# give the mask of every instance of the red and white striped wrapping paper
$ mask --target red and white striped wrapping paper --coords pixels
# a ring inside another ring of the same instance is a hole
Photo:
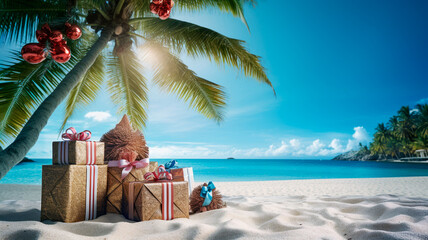
[[[98,172],[98,166],[96,165],[88,165],[86,166],[87,170],[86,193],[86,207],[85,220],[91,220],[96,218],[97,216],[97,194]]]
[[[173,183],[171,182],[163,182],[162,185],[162,219],[165,220],[169,220],[174,219],[174,202],[173,195],[174,197],[173,187]]]

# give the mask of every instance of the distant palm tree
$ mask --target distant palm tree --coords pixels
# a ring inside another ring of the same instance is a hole
[[[403,106],[398,112],[398,118],[399,122],[398,123],[398,127],[396,130],[397,136],[407,142],[411,142],[415,138],[415,134],[416,128],[414,121],[414,114],[410,111],[410,107],[408,106]]]
[[[428,149],[428,137],[424,136],[418,136],[413,144],[413,150],[424,149]]]
[[[402,107],[398,112],[398,115],[391,117],[387,125],[380,124],[376,127],[373,141],[370,145],[370,151],[377,154],[381,153],[398,158],[403,157],[409,157],[413,156],[414,151],[421,148],[428,149],[428,104],[418,104],[414,110],[410,110],[410,107],[406,106]]]
[[[168,93],[173,93],[188,102],[190,106],[209,118],[219,121],[223,120],[223,108],[225,104],[225,94],[221,86],[198,76],[177,57],[182,52],[194,57],[204,57],[220,65],[227,64],[241,70],[245,76],[251,77],[272,87],[258,56],[248,53],[241,40],[229,38],[217,32],[195,24],[174,19],[162,21],[150,13],[149,0],[4,0],[0,1],[0,35],[6,42],[25,43],[35,40],[35,30],[46,21],[54,28],[61,28],[67,20],[85,27],[82,39],[69,42],[73,56],[67,64],[57,64],[50,58],[40,64],[30,65],[21,59],[17,52],[8,63],[2,64],[0,74],[0,143],[5,144],[16,136],[15,140],[5,149],[0,152],[0,179],[16,164],[20,161],[36,142],[41,131],[56,108],[68,95],[63,127],[76,108],[94,101],[105,79],[114,103],[118,104],[120,113],[127,113],[134,127],[138,128],[145,125],[147,118],[147,80],[143,74],[143,67],[137,57],[137,48],[141,49],[146,57],[155,60],[153,82]],[[177,0],[173,10],[194,11],[213,8],[238,16],[246,23],[243,12],[243,4],[255,2],[251,0]],[[108,42],[113,42],[113,46],[109,47]]]
[[[418,104],[417,107],[418,111],[417,120],[417,126],[418,124],[417,130],[419,135],[424,137],[428,137],[428,104]]]
[[[401,145],[400,141],[395,138],[392,137],[388,139],[386,145],[386,153],[391,156],[394,157],[394,155],[396,159],[399,159],[401,156],[400,152],[401,146]]]
[[[391,134],[387,127],[386,127],[384,123],[380,123],[376,128],[376,132],[374,135],[374,145],[377,152],[380,152],[386,159],[386,147],[388,139],[391,137]]]

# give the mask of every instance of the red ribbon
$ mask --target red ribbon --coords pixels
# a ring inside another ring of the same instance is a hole
[[[79,133],[78,134],[74,127],[70,127],[62,134],[62,138],[63,140],[78,141],[86,141],[90,139],[91,137],[91,133],[89,130],[85,130]]]
[[[142,168],[143,168],[149,165],[149,158],[145,158],[138,161],[129,161],[125,159],[123,159],[115,161],[109,161],[108,166],[109,167],[116,167],[123,168],[121,176],[122,181],[128,174],[129,174],[134,167],[137,169]]]
[[[169,180],[172,180],[172,174],[166,171],[165,167],[162,165],[161,165],[153,172],[148,172],[144,175],[144,179],[148,181]]]

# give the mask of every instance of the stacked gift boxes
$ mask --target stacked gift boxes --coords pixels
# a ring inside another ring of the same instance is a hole
[[[157,162],[149,162],[148,155],[145,159],[136,160],[134,155],[131,159],[110,160],[108,165],[107,182],[107,194],[106,198],[107,202],[107,212],[112,213],[122,213],[121,207],[122,203],[122,194],[123,184],[127,182],[141,181],[144,180],[144,174],[157,167]],[[128,167],[131,171],[126,171]],[[132,156],[132,154],[128,154],[128,156]],[[136,163],[142,163],[140,164],[134,164]]]
[[[63,141],[53,142],[52,147],[52,165],[44,165],[42,171],[42,197],[41,220],[47,220],[67,222],[74,222],[94,219],[108,212],[122,214],[129,219],[139,221],[158,219],[168,220],[176,218],[189,218],[189,196],[192,190],[193,182],[193,168],[178,168],[178,162],[173,160],[165,164],[167,168],[162,165],[158,166],[158,162],[149,162],[148,147],[139,145],[144,151],[143,155],[132,150],[122,151],[117,160],[104,159],[109,153],[104,142],[87,141],[91,138],[89,130],[77,134],[74,128],[69,128],[63,135]]]
[[[107,189],[107,165],[104,164],[104,144],[101,142],[88,141],[91,133],[87,131],[78,134],[73,128],[69,128],[63,136],[64,141],[58,142],[53,142],[53,165],[44,165],[42,168],[42,195],[41,220],[47,220],[69,222],[74,222],[94,219],[99,216],[105,214],[105,197]]]

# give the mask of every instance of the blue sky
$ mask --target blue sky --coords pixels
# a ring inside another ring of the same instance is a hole
[[[186,104],[159,91],[155,85],[150,87],[149,123],[144,131],[153,158],[221,158],[225,157],[250,158],[305,158],[326,159],[357,146],[359,142],[368,143],[378,122],[385,121],[403,105],[414,105],[428,100],[428,32],[428,1],[392,1],[308,0],[280,1],[266,0],[259,1],[256,7],[246,6],[245,11],[251,34],[238,18],[212,10],[196,13],[178,12],[175,8],[171,17],[191,22],[213,29],[227,36],[245,40],[250,51],[260,56],[277,93],[276,99],[270,88],[244,76],[238,70],[225,66],[218,66],[206,60],[182,56],[184,61],[201,76],[224,86],[228,97],[225,120],[219,125],[188,108]],[[76,112],[69,125],[81,130],[90,129],[96,139],[113,127],[121,117],[105,93],[101,93],[98,99],[87,107]],[[52,117],[36,145],[29,153],[29,157],[51,157],[51,141],[57,140],[58,132],[63,114],[62,104]]]

